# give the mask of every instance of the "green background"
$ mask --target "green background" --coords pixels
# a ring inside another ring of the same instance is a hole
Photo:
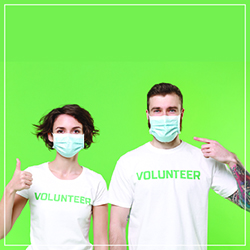
[[[180,138],[193,145],[200,147],[201,143],[194,141],[194,136],[217,140],[228,149],[236,153],[241,161],[245,164],[244,105],[244,6],[85,6],[40,6],[6,6],[6,96],[6,145],[2,145],[6,150],[6,184],[10,180],[15,169],[15,158],[21,159],[21,169],[55,159],[55,152],[49,151],[41,140],[37,140],[33,134],[34,130],[31,124],[37,124],[40,118],[52,109],[63,105],[76,103],[88,110],[93,117],[100,134],[90,148],[79,153],[79,163],[84,166],[101,174],[109,184],[114,167],[120,156],[152,139],[148,132],[146,116],[146,94],[155,83],[169,82],[178,86],[183,93],[185,113],[183,119],[183,128]],[[209,195],[208,236],[208,245],[244,245],[245,223],[249,232],[250,215],[245,216],[244,211],[211,191]],[[29,244],[29,208],[27,205],[6,239],[6,243],[12,245]],[[4,166],[1,171],[1,193],[4,189]],[[249,241],[246,246],[232,246],[232,250],[250,248]],[[207,249],[227,249],[227,246],[211,246]],[[4,0],[5,4],[23,3],[21,1],[9,2]],[[4,247],[4,240],[0,240],[0,248]],[[54,3],[70,3],[63,1],[54,1]],[[159,1],[163,4],[172,3],[167,1]],[[82,0],[73,3],[87,3]],[[2,132],[5,125],[1,122]],[[4,165],[4,153],[1,158]],[[236,3],[223,1],[219,3]],[[48,3],[42,0],[38,3]],[[27,249],[23,246],[17,249]],[[2,3],[2,16],[4,7]]]

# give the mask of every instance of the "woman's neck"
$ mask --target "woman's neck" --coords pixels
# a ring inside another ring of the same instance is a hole
[[[77,160],[77,158],[78,154],[71,158],[67,158],[63,157],[57,153],[55,160],[51,162],[49,162],[49,168],[52,173],[57,177],[61,179],[74,179],[81,174],[82,170],[82,168],[79,164]]]

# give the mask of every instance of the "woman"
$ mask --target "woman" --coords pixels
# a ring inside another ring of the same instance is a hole
[[[79,151],[84,148],[87,149],[93,141],[93,137],[100,132],[94,128],[93,120],[89,112],[77,105],[66,105],[61,108],[54,109],[40,120],[39,125],[33,125],[37,128],[36,136],[42,138],[49,149],[56,149],[57,153],[54,161],[27,168],[24,172],[20,170],[20,161],[17,159],[16,169],[13,177],[6,187],[4,194],[6,200],[5,225],[6,234],[8,233],[29,199],[31,214],[31,230],[30,228],[31,245],[27,248],[28,250],[39,249],[92,249],[92,245],[89,242],[89,229],[91,214],[93,217],[94,245],[107,245],[107,222],[108,218],[107,199],[107,191],[106,184],[102,176],[84,167],[80,166],[77,159]],[[1,225],[5,224],[3,215],[4,205],[4,198],[2,198],[0,207],[1,211]],[[96,246],[95,249],[101,250],[107,250],[108,246]],[[0,228],[1,238],[5,237],[3,227]]]

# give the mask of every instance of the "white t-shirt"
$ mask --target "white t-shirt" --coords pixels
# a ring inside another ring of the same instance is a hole
[[[101,175],[94,172],[84,167],[81,174],[76,178],[72,180],[62,180],[54,176],[48,166],[48,162],[40,165],[27,168],[25,171],[32,173],[33,181],[31,188],[16,192],[22,196],[29,200],[31,215],[31,228],[30,232],[31,244],[27,249],[31,250],[42,249],[54,249],[90,250],[93,248],[89,241],[89,228],[92,211],[92,206],[96,206],[108,203],[106,183]]]
[[[122,156],[118,161],[112,177],[109,189],[109,202],[120,207],[130,208],[129,230],[128,237],[130,250],[157,249],[165,249],[169,250],[192,249],[206,249],[207,239],[207,224],[208,194],[210,188],[223,197],[227,197],[234,193],[237,189],[237,184],[229,169],[225,165],[210,158],[208,159],[203,156],[201,150],[183,141],[180,145],[172,149],[159,149],[148,143]]]

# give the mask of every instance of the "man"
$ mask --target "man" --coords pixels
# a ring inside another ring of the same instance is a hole
[[[193,138],[198,141],[205,142],[201,150],[180,140],[179,135],[181,128],[184,111],[182,94],[176,86],[162,82],[152,87],[147,96],[147,115],[150,131],[153,136],[153,140],[121,157],[118,161],[112,177],[109,190],[111,209],[110,234],[111,250],[126,250],[126,238],[126,225],[129,216],[129,233],[128,237],[130,250],[153,249],[187,250],[200,249],[205,250],[207,242],[207,218],[208,194],[210,187],[217,193],[240,206],[249,210],[249,196],[245,197],[244,189],[245,185],[244,180],[245,169],[237,159],[236,155],[223,148],[218,142],[201,138]],[[250,177],[247,172],[247,190],[249,194]],[[230,165],[228,169],[224,163]]]

